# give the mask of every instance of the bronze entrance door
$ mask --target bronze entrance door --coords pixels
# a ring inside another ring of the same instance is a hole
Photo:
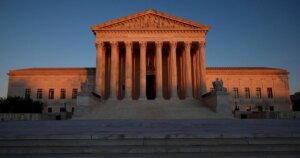
[[[146,93],[147,99],[155,99],[156,94],[156,90],[155,86],[156,88],[155,84],[156,86],[155,81],[155,75],[147,75],[146,82]]]

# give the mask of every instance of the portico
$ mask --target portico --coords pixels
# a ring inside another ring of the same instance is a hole
[[[125,99],[129,100],[172,99],[190,99],[188,98],[200,99],[200,96],[206,92],[206,78],[205,50],[206,34],[208,30],[207,26],[152,10],[149,10],[111,21],[93,26],[92,29],[96,37],[96,49],[97,47],[96,67],[95,92],[105,99],[111,99],[120,100]]]
[[[150,99],[161,98],[166,99],[178,98],[183,99],[192,97],[197,98],[206,91],[202,86],[206,84],[205,81],[200,81],[205,79],[205,75],[201,72],[198,76],[197,69],[197,63],[201,70],[205,69],[205,62],[203,65],[204,49],[205,45],[202,42],[192,41],[126,41],[103,41],[96,43],[97,47],[96,86],[97,93],[107,99]]]

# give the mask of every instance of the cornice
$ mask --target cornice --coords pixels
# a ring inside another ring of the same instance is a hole
[[[287,70],[283,69],[272,68],[262,67],[207,67],[206,71],[208,76],[209,75],[288,75],[289,73]],[[8,76],[22,76],[41,75],[94,75],[96,69],[92,67],[90,68],[86,68],[82,67],[84,68],[32,68],[22,69],[12,70],[7,73]]]
[[[274,68],[262,67],[208,67],[206,73],[207,71],[207,75],[288,75],[289,73],[287,70]]]
[[[98,30],[94,32],[101,33],[165,33],[163,34],[170,33],[207,33],[207,30],[202,30],[198,29],[192,30],[174,29],[173,30],[167,29],[156,30],[154,29],[141,29],[135,30],[137,29],[133,30],[129,29],[127,30],[111,29],[105,29],[101,30]]]
[[[90,75],[94,74],[95,68],[29,68],[25,69],[22,69],[12,70],[7,73],[8,76],[24,76],[41,75],[45,76],[48,75]]]

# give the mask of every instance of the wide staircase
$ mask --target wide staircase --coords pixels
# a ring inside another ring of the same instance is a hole
[[[117,119],[121,120],[132,119],[134,120],[141,119],[153,120],[170,119],[225,119],[223,118],[230,119],[234,117],[231,113],[228,115],[220,114],[208,108],[204,102],[199,100],[194,99],[176,100],[166,100],[162,99],[150,100],[126,100],[105,100],[91,103],[89,106],[78,106],[75,108],[75,112],[72,119],[75,120],[94,120]]]
[[[288,157],[295,158],[300,157],[300,138],[281,137],[273,138],[190,138],[186,137],[176,138],[166,136],[165,138],[147,138],[143,137],[139,138],[128,138],[124,135],[113,135],[112,137],[104,138],[75,138],[55,138],[41,139],[37,138],[3,139],[0,140],[0,157],[7,158],[15,157],[20,158],[34,157],[35,158],[47,158],[51,157],[60,158],[91,158],[107,158],[124,157],[149,158],[158,157],[164,158],[168,157],[173,158],[191,158],[189,157],[220,158],[224,157],[231,158],[239,157],[248,158],[257,157],[270,158],[268,157],[284,158]]]

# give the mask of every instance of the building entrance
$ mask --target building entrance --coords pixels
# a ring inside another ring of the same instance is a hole
[[[147,99],[155,99],[156,94],[156,90],[155,86],[156,88],[155,84],[156,86],[155,81],[155,75],[147,75],[146,80],[146,93]]]

